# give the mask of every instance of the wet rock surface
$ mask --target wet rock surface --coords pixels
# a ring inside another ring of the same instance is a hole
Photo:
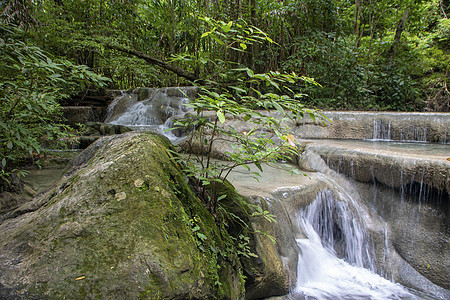
[[[377,181],[387,186],[394,188],[399,188],[403,186],[410,186],[414,184],[426,185],[447,193],[450,189],[450,161],[448,161],[450,154],[450,145],[430,144],[425,144],[359,141],[321,140],[305,140],[306,148],[311,151],[318,153],[324,160],[328,166],[336,171],[361,182],[372,182]]]
[[[357,140],[368,139],[383,140],[406,141],[420,141],[425,142],[450,143],[450,113],[408,113],[386,112],[378,112],[324,111],[324,115],[328,117],[331,122],[326,121],[326,127],[320,122],[314,121],[306,117],[305,119],[291,125],[291,127],[297,137],[307,139],[311,138],[330,139],[350,139]]]

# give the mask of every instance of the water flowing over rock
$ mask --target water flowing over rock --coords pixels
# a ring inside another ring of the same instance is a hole
[[[339,200],[356,197],[349,208],[356,210],[368,232],[366,239],[373,241],[373,247],[364,246],[363,248],[373,252],[371,257],[376,263],[371,269],[380,275],[422,292],[444,299],[449,297],[447,274],[450,251],[448,243],[448,199],[449,179],[448,144],[402,143],[379,141],[303,140],[297,138],[303,145],[299,161],[301,169],[322,174],[326,177],[323,181],[323,188],[328,188],[338,195]],[[294,219],[293,213],[305,208],[320,191],[316,191],[313,197],[305,196],[306,188],[293,188],[285,190],[282,195],[273,191],[284,184],[273,179],[280,175],[270,174],[269,181],[258,187],[243,187],[245,191],[253,190],[255,195],[267,193],[264,187],[272,186],[273,190],[269,197],[275,203],[282,202],[292,223]],[[226,151],[232,151],[229,141],[220,141],[213,149],[213,154],[220,158],[227,158]],[[341,258],[350,258],[341,242],[334,244],[333,251]],[[234,128],[245,131],[249,125],[236,118],[228,120]],[[306,237],[305,233],[289,224],[280,225],[289,227],[293,236]],[[390,197],[385,197],[386,201],[380,201],[382,190],[386,190]],[[239,180],[234,183],[241,193]],[[342,236],[344,232],[341,225],[338,231]],[[275,214],[286,215],[277,209]],[[303,199],[302,205],[295,199]],[[331,295],[329,300],[339,296]],[[377,299],[385,299],[379,295]]]
[[[271,212],[277,215],[279,229],[269,231],[277,240],[277,253],[288,262],[285,266],[286,273],[290,274],[291,294],[285,299],[303,299],[307,296],[315,296],[319,299],[421,299],[422,291],[424,296],[433,295],[439,299],[446,299],[450,293],[432,282],[414,269],[410,264],[416,265],[417,261],[402,256],[396,245],[405,238],[395,233],[395,229],[379,216],[370,200],[362,201],[367,195],[368,188],[356,185],[329,168],[319,155],[312,152],[304,158],[318,172],[306,172],[308,177],[291,174],[277,169],[265,168],[263,175],[259,182],[251,182],[242,170],[232,175],[230,179],[239,193],[246,195],[263,195]],[[445,277],[445,269],[439,269],[439,265],[445,268],[447,251],[433,251],[433,256],[425,255],[431,251],[427,246],[416,252],[432,260],[445,252],[446,254],[435,261],[435,271]],[[388,280],[394,280],[417,290],[413,295],[405,288],[394,284]],[[308,213],[308,218],[298,224],[299,217]],[[392,199],[392,206],[399,206],[395,203],[401,199]],[[298,242],[298,246],[292,245],[295,238]],[[446,283],[442,281],[435,281],[442,286]],[[298,253],[298,260],[292,257]],[[297,270],[293,271],[298,261]]]
[[[365,139],[382,140],[405,141],[433,142],[446,144],[450,142],[450,113],[408,113],[386,112],[329,112],[325,111],[324,113],[332,122],[327,122],[327,126],[322,126],[320,122],[311,120],[307,116],[301,121],[291,125],[297,137],[307,139],[311,138],[330,139],[353,139],[360,140]]]
[[[343,176],[328,168],[326,161],[321,158],[321,153],[315,145],[307,145],[300,160],[300,165],[309,170],[316,170],[326,175],[334,184],[339,186],[340,193],[347,190],[346,194],[358,199],[352,202],[358,204],[358,213],[365,222],[365,224],[374,243],[378,273],[395,281],[446,300],[450,295],[447,276],[449,267],[450,251],[448,240],[448,195],[446,190],[434,193],[416,193],[408,189],[408,185],[397,189],[376,182],[372,183],[357,182]],[[433,266],[433,271],[430,270],[432,260]],[[342,160],[349,159],[343,155]]]
[[[195,98],[197,90],[195,87],[173,87],[171,88],[139,88],[129,92],[124,92],[113,101],[109,106],[107,116],[105,122],[117,125],[123,125],[137,129],[143,129],[150,130],[161,133],[173,141],[183,134],[179,132],[169,132],[165,131],[173,126],[174,118],[181,117],[189,110],[184,104],[188,103],[190,99]]]
[[[449,167],[450,163],[447,159],[450,154],[449,145],[433,144],[428,144],[384,142],[354,141],[324,140],[317,141],[305,140],[308,149],[317,153],[326,161],[327,165],[338,172],[346,175],[360,182],[369,182],[378,181],[390,187],[397,188],[404,186],[410,186],[417,184],[422,186],[426,185],[447,193],[450,189],[450,176]]]
[[[300,211],[298,218],[299,224],[306,233],[307,238],[297,240],[301,251],[299,255],[298,272],[298,277],[294,295],[303,295],[307,297],[314,297],[321,299],[412,299],[416,298],[402,287],[374,274],[374,264],[371,258],[370,245],[363,245],[368,242],[364,228],[359,222],[358,217],[352,214],[346,202],[336,200],[329,190],[325,188],[306,209]],[[343,246],[343,253],[339,256],[345,259],[337,259],[335,250]],[[340,243],[344,244],[336,247]]]
[[[218,261],[213,251],[224,247],[213,219],[189,189],[179,171],[168,158],[165,141],[150,134],[127,133],[101,139],[80,155],[74,165],[52,189],[32,201],[1,217],[0,233],[0,298],[59,298],[74,294],[82,298],[152,298],[177,299],[194,298],[257,299],[275,296],[286,299],[450,299],[448,272],[450,268],[449,207],[448,193],[450,188],[449,113],[431,113],[324,112],[333,121],[326,126],[308,118],[289,124],[300,144],[298,157],[271,167],[266,165],[259,183],[250,179],[252,170],[238,169],[228,177],[240,195],[234,192],[222,203],[249,226],[251,251],[259,256],[244,258],[233,264],[227,259]],[[136,130],[153,130],[178,143],[187,132],[165,132],[175,120],[190,112],[182,105],[196,96],[195,88],[172,88],[156,89],[140,88],[118,94],[109,108],[106,125],[91,123],[96,132],[124,133],[130,127]],[[220,139],[212,148],[215,158],[225,159],[233,141]],[[252,204],[257,204],[277,216],[277,224],[252,215]],[[227,117],[227,123],[240,132],[247,132],[253,127],[241,118]],[[201,228],[210,250],[201,250],[193,223]],[[307,175],[294,175],[280,170],[297,166]],[[89,110],[83,110],[83,117],[89,119]],[[247,276],[244,291],[242,277]],[[179,148],[188,149],[182,142]]]

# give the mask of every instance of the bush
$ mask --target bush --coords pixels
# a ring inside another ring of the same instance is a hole
[[[92,72],[85,66],[77,66],[66,60],[52,60],[47,53],[38,47],[28,44],[21,40],[22,32],[12,27],[5,26],[0,29],[1,36],[0,41],[0,186],[2,190],[8,185],[10,177],[15,170],[18,160],[26,156],[40,153],[42,147],[41,143],[43,139],[52,140],[58,140],[70,136],[71,130],[68,126],[60,124],[61,118],[61,110],[58,101],[63,98],[69,96],[70,92],[74,92],[92,84],[103,85],[107,79]]]

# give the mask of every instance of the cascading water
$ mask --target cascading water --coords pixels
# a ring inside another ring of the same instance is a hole
[[[105,121],[107,123],[127,126],[136,130],[148,130],[157,132],[166,136],[173,142],[180,138],[180,137],[167,130],[173,126],[173,119],[184,115],[189,109],[184,104],[189,103],[189,95],[193,94],[196,88],[190,87],[177,87],[177,88],[143,89],[131,92],[124,92],[112,102],[108,108],[107,117]]]
[[[299,211],[298,222],[308,238],[297,240],[300,250],[298,266],[297,284],[291,296],[294,299],[355,299],[419,299],[401,286],[391,282],[374,273],[375,266],[371,257],[367,234],[357,217],[353,215],[347,203],[337,200],[329,190],[325,189],[316,198],[305,210]],[[337,257],[337,252],[341,252],[342,259]]]
[[[376,270],[371,249],[366,231],[360,224],[357,218],[352,213],[346,202],[336,200],[327,188],[319,194],[314,202],[306,210],[304,216],[307,222],[312,225],[314,231],[318,234],[322,241],[324,247],[336,252],[339,256],[344,258],[349,263],[358,267],[365,267],[375,272]],[[301,226],[305,222],[301,221]]]
[[[298,279],[293,299],[450,299],[448,291],[435,285],[411,267],[399,253],[408,254],[415,267],[419,269],[428,263],[416,264],[419,258],[435,263],[436,274],[441,274],[440,265],[445,265],[445,259],[448,255],[445,237],[445,213],[438,211],[437,206],[446,204],[445,197],[435,196],[440,199],[426,205],[423,199],[432,197],[435,189],[428,191],[424,183],[424,169],[416,174],[416,180],[405,177],[402,167],[398,191],[380,184],[373,178],[373,184],[358,183],[335,172],[342,169],[343,157],[339,158],[332,170],[327,166],[331,164],[328,158],[324,161],[316,152],[318,148],[308,147],[301,157],[301,166],[323,173],[333,192],[323,191],[306,209],[299,213],[299,223],[308,239],[297,240],[300,248]],[[368,257],[372,257],[371,241],[362,246],[359,239],[366,240],[369,235],[365,234],[364,227],[370,232],[370,239],[374,239],[375,257],[378,264],[377,270],[365,262],[363,264],[366,269],[362,270],[358,253],[364,254],[367,248]],[[375,271],[386,278],[398,280],[412,289],[405,290],[400,286],[368,271]],[[345,174],[361,176],[361,169],[353,169],[353,164],[348,163]],[[424,256],[427,248],[426,244],[442,250],[431,252]],[[429,156],[438,154],[426,147]],[[415,144],[416,148],[428,146],[427,144]],[[366,163],[365,167],[374,172],[374,168]],[[347,161],[356,158],[347,153]],[[434,145],[438,148],[447,149],[445,145]],[[376,175],[390,177],[391,173]],[[415,148],[414,153],[420,155],[420,151]],[[346,249],[359,249],[353,252]],[[365,280],[366,274],[368,279],[368,286]],[[404,189],[410,189],[406,195]],[[373,297],[371,291],[376,291]],[[352,286],[352,290],[346,286]]]
[[[326,165],[333,165],[330,156],[336,150],[330,150],[326,159],[327,163],[318,155],[307,149],[301,157],[308,157],[309,170],[319,172],[331,189],[318,194],[317,199],[298,215],[298,223],[307,239],[297,239],[300,252],[298,259],[298,272],[296,286],[289,298],[298,299],[418,299],[404,288],[381,277],[376,272],[391,279],[406,278],[401,274],[394,274],[401,263],[401,269],[410,268],[407,278],[420,278],[420,283],[398,281],[410,287],[422,286],[424,291],[436,291],[432,295],[445,295],[439,299],[449,299],[446,292],[435,288],[431,282],[422,283],[425,279],[401,258],[392,243],[391,237],[398,239],[403,224],[417,227],[417,218],[412,218],[415,223],[403,222],[393,226],[385,221],[390,218],[399,219],[406,213],[393,213],[399,205],[393,204],[394,209],[387,209],[385,214],[381,214],[383,218],[373,212],[372,203],[381,200],[387,202],[398,203],[397,199],[390,200],[386,197],[377,195],[382,192],[375,188],[373,201],[368,201],[369,197],[360,196],[351,184]],[[183,104],[189,101],[185,89],[172,88],[173,89],[150,89],[144,97],[141,92],[125,93],[111,104],[106,122],[128,126],[138,129],[150,129],[164,134],[173,141],[178,138],[170,132],[163,131],[169,128],[173,119],[185,114],[187,110]],[[448,126],[448,119],[440,115],[434,120],[427,120],[424,126],[417,126],[406,116],[397,116],[400,120],[386,121],[370,120],[369,124],[373,122],[373,133],[365,134],[364,138],[388,140],[438,141],[445,144],[448,140],[446,130],[443,138],[435,136],[439,129]],[[392,171],[377,173],[375,167],[352,160],[355,156],[347,149],[343,149],[346,161],[341,157],[334,168],[354,178],[361,177],[365,180],[376,182],[392,175]],[[423,185],[425,172],[425,167],[420,182],[418,195],[419,209],[427,187]],[[361,167],[369,167],[374,175],[363,177],[367,172],[362,172]],[[412,151],[414,155],[421,155],[416,148],[428,145],[417,143]],[[427,157],[434,153],[428,148],[421,156]],[[402,167],[401,192],[404,188],[404,173]],[[390,143],[372,143],[371,148]],[[410,234],[404,240],[417,243],[419,238],[407,240]],[[391,263],[398,263],[394,268],[385,268]],[[442,149],[447,150],[446,145],[439,145]],[[372,239],[377,239],[374,243],[376,250],[372,245]],[[425,299],[437,299],[426,295]],[[293,256],[297,257],[297,252],[293,250]],[[402,194],[401,203],[405,202]],[[297,249],[294,242],[292,249]],[[378,269],[375,264],[376,259],[378,263]],[[409,250],[412,245],[406,245]]]
[[[373,124],[373,140],[391,140],[391,123],[383,120],[380,120],[374,119]]]
[[[427,124],[420,126],[415,126],[413,125],[402,129],[396,134],[399,135],[396,139],[402,141],[415,142],[427,142]],[[381,119],[373,119],[373,135],[372,140],[381,141],[389,141],[393,140],[391,132],[392,125],[390,121],[388,121]],[[447,141],[443,140],[443,144]]]

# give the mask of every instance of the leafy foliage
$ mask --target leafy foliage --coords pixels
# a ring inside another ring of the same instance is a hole
[[[290,86],[300,83],[316,84],[312,79],[300,76],[294,73],[289,74],[273,71],[265,73],[256,73],[248,67],[244,67],[231,69],[228,65],[232,65],[227,59],[228,51],[244,51],[248,45],[265,41],[272,42],[261,30],[252,26],[231,22],[220,22],[209,19],[204,20],[214,25],[212,30],[205,33],[202,37],[209,37],[223,47],[224,60],[216,62],[223,65],[222,71],[216,76],[226,82],[209,81],[209,87],[201,87],[198,97],[187,104],[196,114],[175,123],[175,128],[196,128],[188,143],[190,153],[198,153],[198,155],[189,157],[187,164],[187,173],[194,185],[197,193],[211,213],[217,218],[218,204],[226,196],[221,194],[219,189],[211,188],[216,183],[224,183],[232,170],[240,166],[254,165],[262,172],[262,164],[284,160],[296,155],[298,150],[293,137],[284,122],[300,119],[306,114],[310,115],[313,119],[317,116],[322,117],[318,112],[304,108],[299,99],[304,95],[293,92]],[[227,153],[229,161],[225,163],[213,161],[214,154],[213,150],[216,143],[223,139],[233,145],[233,150]],[[227,118],[240,118],[251,124],[249,132],[240,132],[227,122]],[[225,79],[234,78],[238,85],[230,85]],[[277,118],[269,111],[276,110]],[[239,34],[242,30],[247,36]],[[253,175],[258,176],[258,172]]]
[[[391,110],[446,110],[449,96],[448,89],[448,2],[439,0],[423,1],[404,0],[400,1],[288,0],[281,2],[266,0],[221,1],[137,0],[116,1],[96,0],[91,1],[45,0],[37,6],[31,1],[7,1],[4,17],[18,24],[40,24],[28,33],[38,46],[58,57],[71,59],[111,78],[111,87],[124,89],[149,85],[155,86],[188,85],[192,83],[168,72],[142,63],[122,53],[104,47],[99,41],[106,41],[134,49],[163,61],[170,61],[201,78],[222,82],[233,78],[217,78],[218,74],[228,74],[223,69],[230,62],[237,66],[241,64],[248,66],[256,73],[267,73],[271,70],[291,72],[314,78],[322,87],[309,86],[307,92],[311,97],[301,100],[321,108]],[[272,38],[275,43],[262,45],[246,43],[245,38],[257,28],[267,33],[262,39]],[[398,48],[392,60],[390,55],[395,39],[397,26],[405,12],[408,12],[405,29],[399,37]],[[229,23],[215,20],[232,20],[231,32],[234,39],[229,40],[220,33]],[[22,7],[11,5],[17,2],[24,3]],[[247,34],[241,28],[251,29]],[[15,19],[7,16],[22,16]],[[15,8],[19,13],[12,13]]]
[[[11,27],[1,27],[2,38],[0,38],[0,132],[0,165],[1,169],[0,178],[2,185],[6,184],[14,169],[15,163],[26,156],[40,153],[44,140],[51,141],[63,141],[71,136],[72,129],[59,123],[61,119],[61,111],[58,100],[67,97],[70,93],[93,84],[104,84],[106,79],[88,70],[87,66],[77,66],[66,60],[53,60],[41,49],[20,40],[21,32]]]

